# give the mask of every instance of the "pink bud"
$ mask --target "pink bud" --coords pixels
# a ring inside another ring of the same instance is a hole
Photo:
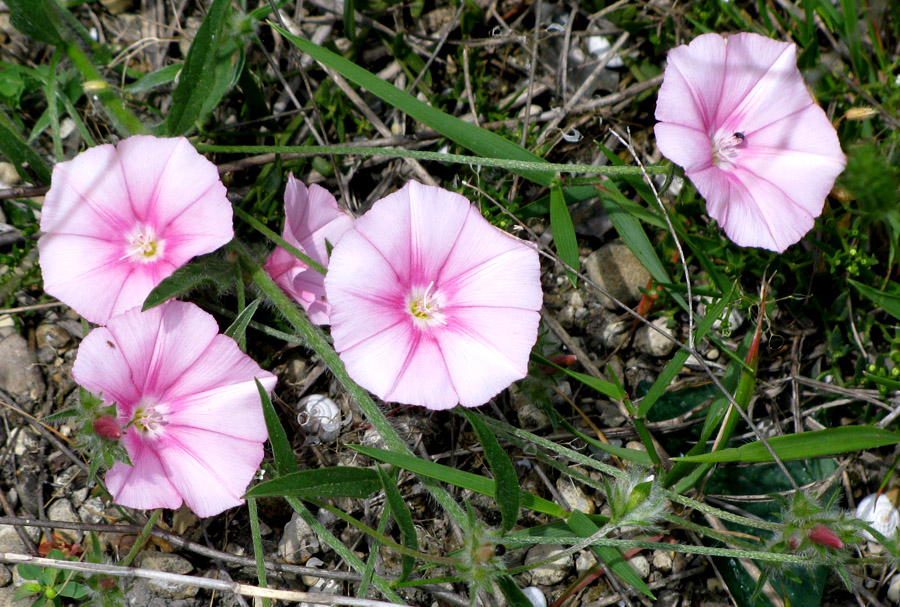
[[[119,422],[111,416],[107,415],[104,415],[94,420],[93,425],[94,432],[100,437],[111,440],[117,440],[121,438],[123,433]]]
[[[834,531],[820,524],[818,524],[809,532],[808,537],[813,543],[838,549],[843,549],[843,543]]]
[[[791,535],[787,540],[789,548],[792,552],[797,550],[801,544],[800,538],[795,535]]]

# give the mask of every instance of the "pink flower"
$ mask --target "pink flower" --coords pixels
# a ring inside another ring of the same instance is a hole
[[[43,204],[39,248],[45,290],[71,307],[91,322],[102,324],[114,316],[142,303],[153,288],[194,256],[210,252],[229,242],[233,236],[231,207],[215,166],[199,154],[185,138],[161,139],[149,136],[134,136],[114,145],[100,145],[54,167],[51,187]]]
[[[661,154],[680,165],[706,200],[708,213],[721,224],[727,235],[738,245],[760,247],[780,252],[801,239],[811,229],[836,178],[847,164],[832,123],[812,98],[796,65],[796,45],[779,42],[756,34],[744,33],[725,38],[717,34],[706,34],[670,51],[657,105],[655,133]]]
[[[117,461],[107,473],[106,484],[116,503],[138,509],[177,508],[184,502],[199,516],[208,517],[244,502],[241,498],[262,460],[267,431],[254,378],[258,378],[269,393],[273,389],[277,379],[241,351],[234,340],[219,333],[215,319],[194,304],[173,301],[141,313],[137,307],[109,320],[107,326],[94,329],[81,343],[72,373],[79,385],[103,398],[105,407],[114,403],[125,435],[121,438],[134,467]]]
[[[814,543],[836,549],[842,549],[844,545],[842,541],[834,531],[818,523],[808,534],[808,538]]]
[[[325,284],[332,307],[331,317],[333,342],[352,379],[384,400],[424,406],[435,410],[451,408],[458,403],[468,407],[479,406],[516,380],[525,377],[531,348],[536,340],[542,298],[537,250],[490,225],[464,197],[438,187],[409,182],[403,189],[376,202],[334,248]]]
[[[352,217],[340,209],[334,196],[322,187],[314,184],[308,188],[290,174],[285,192],[285,225],[283,233],[283,239],[326,268],[329,262],[326,241],[333,247],[353,224]],[[283,248],[277,247],[266,263],[265,269],[275,282],[307,311],[311,321],[316,324],[328,324],[331,307],[326,298],[323,274],[311,268]]]

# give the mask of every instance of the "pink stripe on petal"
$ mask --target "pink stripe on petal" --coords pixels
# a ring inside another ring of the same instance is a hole
[[[168,420],[170,430],[175,426],[195,428],[220,433],[225,436],[251,441],[264,442],[269,437],[262,412],[259,394],[255,383],[251,380],[238,384],[234,384],[213,388],[174,400],[163,399],[171,409]],[[277,378],[262,371],[259,378],[265,389],[269,392],[274,388]]]
[[[132,508],[145,509],[165,508],[176,509],[183,503],[182,497],[170,481],[157,454],[140,441],[132,441],[133,447],[128,449],[134,468],[118,461],[107,472],[105,477],[106,483],[115,503]],[[123,440],[127,442],[129,435],[127,430]]]
[[[443,410],[453,408],[460,401],[449,375],[442,351],[431,335],[421,332],[410,349],[400,373],[391,389],[384,395],[383,400],[394,402],[424,406],[433,410]]]
[[[440,289],[447,295],[448,301],[447,309],[448,313],[458,307],[479,306],[539,310],[542,304],[542,292],[534,286],[540,282],[540,267],[537,252],[529,247],[519,247],[507,251],[468,272],[459,275],[451,281],[440,283]]]
[[[398,283],[407,284],[411,278],[411,235],[410,197],[408,188],[404,188],[376,202],[371,210],[355,221],[354,230],[369,242],[390,265],[397,277]],[[347,233],[341,241],[341,245],[351,233]]]
[[[157,451],[166,474],[191,510],[201,517],[212,516],[244,502],[241,497],[255,474],[264,456],[264,450],[261,442],[236,439],[217,433],[194,428],[177,427],[157,445]]]
[[[351,347],[339,350],[341,358],[354,381],[380,398],[384,399],[393,387],[406,362],[407,356],[414,343],[413,329],[407,321],[392,326],[355,344]]]
[[[411,180],[403,189],[408,190],[411,233],[411,266],[410,270],[411,280],[426,284],[437,276],[457,242],[469,215],[471,204],[464,197],[435,186],[429,186]],[[382,211],[386,216],[390,209]],[[373,206],[373,212],[380,212]]]

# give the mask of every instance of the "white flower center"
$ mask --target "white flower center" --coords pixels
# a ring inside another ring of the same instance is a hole
[[[421,328],[432,326],[436,324],[447,325],[447,316],[440,311],[445,304],[444,297],[437,291],[432,291],[435,283],[432,281],[427,288],[418,287],[414,287],[408,299],[408,309],[416,325]]]
[[[141,403],[135,411],[132,420],[130,424],[143,436],[149,438],[157,438],[163,431],[168,422],[166,418],[167,408],[163,405],[148,403]]]
[[[155,261],[162,256],[164,248],[164,241],[157,236],[152,226],[137,224],[130,234],[126,235],[125,253],[119,260],[129,259],[135,262],[144,263]]]
[[[717,168],[727,171],[733,171],[736,167],[741,148],[744,146],[746,137],[742,132],[726,131],[721,131],[712,135],[711,142],[713,161]]]

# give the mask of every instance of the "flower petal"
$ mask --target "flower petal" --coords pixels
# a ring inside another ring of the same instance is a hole
[[[710,136],[693,128],[673,123],[658,122],[654,128],[654,132],[660,152],[667,158],[685,169],[687,173],[702,170],[712,166],[713,160]]]
[[[78,354],[72,368],[72,376],[78,384],[93,394],[102,395],[107,403],[135,403],[140,399],[141,393],[133,378],[133,373],[114,335],[106,327],[99,327],[90,332],[82,341],[78,348]]]
[[[509,309],[539,310],[542,304],[542,292],[540,288],[540,267],[537,251],[527,246],[520,245],[484,261],[449,281],[439,283],[441,290],[446,296],[448,301],[445,311],[452,316],[458,307],[479,306]]]
[[[384,400],[394,387],[407,359],[408,354],[416,344],[411,321],[400,322],[357,342],[352,346],[339,351],[341,359],[344,363],[348,374],[360,385]]]
[[[467,308],[454,311],[451,325],[436,334],[439,345],[461,405],[468,407],[480,406],[515,381],[527,375],[530,351],[537,337],[537,330],[540,316],[538,312],[505,308]]]
[[[413,342],[398,376],[390,390],[381,398],[386,401],[423,406],[433,410],[443,410],[453,408],[460,400],[448,373],[441,349],[432,334],[420,331],[413,335]]]
[[[201,517],[212,516],[244,502],[241,497],[255,474],[263,458],[264,450],[261,442],[236,439],[215,432],[179,426],[169,431],[165,438],[157,442],[157,451],[166,474],[191,510]]]
[[[708,133],[714,122],[723,86],[725,71],[726,45],[724,39],[717,34],[705,34],[695,38],[689,45],[683,45],[670,50],[667,56],[668,64],[665,71],[664,81],[660,88],[655,115],[657,121],[678,124]]]
[[[156,452],[134,435],[133,431],[127,431],[123,439],[134,467],[117,461],[108,471],[105,477],[106,483],[115,503],[132,508],[144,509],[165,508],[176,509],[182,505],[182,497],[170,481]]]

